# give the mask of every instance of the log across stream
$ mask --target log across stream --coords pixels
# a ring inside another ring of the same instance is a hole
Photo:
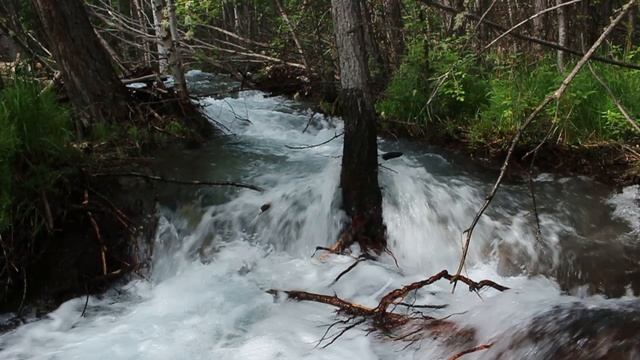
[[[263,193],[241,188],[196,188],[164,183],[159,189],[160,219],[153,247],[152,265],[147,279],[134,278],[97,297],[79,298],[67,302],[51,313],[0,336],[0,359],[445,359],[472,345],[493,344],[490,348],[465,355],[463,359],[593,359],[633,359],[640,356],[640,240],[639,186],[633,186],[617,191],[586,178],[563,178],[540,173],[535,180],[541,235],[537,236],[527,181],[506,183],[475,231],[464,275],[476,280],[490,279],[510,289],[501,293],[488,286],[472,294],[462,285],[453,295],[448,281],[439,281],[410,293],[403,302],[433,306],[419,309],[425,315],[473,332],[472,338],[453,338],[445,334],[410,342],[393,340],[381,332],[370,333],[366,324],[352,328],[328,347],[317,346],[329,326],[344,318],[326,304],[293,301],[267,293],[267,289],[296,290],[338,297],[371,310],[388,292],[446,270],[454,272],[461,254],[461,233],[468,226],[495,176],[466,160],[423,145],[402,141],[380,141],[380,153],[400,151],[404,156],[384,161],[380,172],[384,217],[394,259],[386,254],[377,261],[364,261],[334,283],[335,278],[355,262],[353,256],[311,256],[317,246],[328,246],[337,238],[344,215],[339,212],[339,179],[342,125],[339,120],[312,114],[304,104],[254,91],[245,91],[226,98],[201,98],[209,115],[226,126],[230,134],[198,149],[159,152],[154,172],[168,178],[240,181],[261,186]],[[190,84],[205,92],[221,93],[235,85],[206,74],[192,71]],[[297,149],[332,138],[336,139],[316,147]],[[340,323],[329,331],[341,332]],[[403,315],[402,305],[393,310]]]

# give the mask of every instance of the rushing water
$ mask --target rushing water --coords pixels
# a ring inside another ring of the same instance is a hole
[[[30,322],[0,337],[0,359],[441,359],[463,349],[455,341],[427,338],[414,344],[395,342],[376,334],[367,335],[367,327],[353,329],[327,348],[316,347],[327,326],[337,320],[332,308],[323,304],[290,302],[265,293],[267,289],[295,289],[330,294],[372,307],[387,291],[445,269],[454,270],[461,253],[461,232],[467,227],[496,174],[484,172],[463,159],[407,142],[381,141],[381,151],[403,151],[405,156],[385,162],[380,175],[384,198],[384,215],[391,249],[400,267],[388,255],[377,262],[363,262],[334,285],[333,279],[354,261],[350,256],[310,257],[316,246],[326,246],[336,239],[344,215],[338,210],[341,139],[303,151],[286,147],[319,143],[341,132],[341,121],[313,114],[301,104],[254,91],[243,91],[230,98],[203,98],[207,113],[227,127],[229,135],[200,149],[159,154],[158,173],[181,178],[240,180],[265,187],[265,193],[227,188],[194,188],[166,187],[159,195],[161,216],[153,248],[152,268],[148,279],[134,279],[98,297],[89,297],[85,317],[81,317],[85,298],[70,300],[44,318]],[[475,331],[475,343],[496,343],[491,349],[469,355],[465,359],[510,359],[587,358],[640,359],[640,263],[638,185],[618,192],[584,178],[558,178],[544,173],[535,179],[541,234],[537,236],[527,183],[507,183],[475,232],[466,270],[471,279],[492,279],[513,289],[502,293],[489,289],[473,295],[461,287],[453,294],[447,281],[437,283],[412,295],[418,304],[449,304],[443,309],[429,310],[430,316],[443,317]],[[189,76],[199,91],[209,93],[222,91],[230,85],[197,72]],[[268,202],[272,208],[261,214],[260,207]]]

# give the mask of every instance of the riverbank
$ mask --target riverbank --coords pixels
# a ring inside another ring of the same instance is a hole
[[[156,152],[165,147],[194,147],[200,145],[214,133],[209,121],[194,108],[182,105],[171,98],[172,91],[157,92],[145,91],[142,83],[130,89],[132,109],[137,107],[137,115],[126,122],[100,123],[92,124],[91,132],[80,140],[74,136],[72,116],[63,93],[55,93],[52,88],[31,77],[17,74],[5,80],[6,87],[0,90],[0,120],[5,130],[0,138],[1,171],[0,212],[0,240],[3,255],[0,261],[0,313],[14,314],[0,328],[12,328],[28,318],[48,313],[64,301],[78,296],[101,293],[122,279],[128,279],[130,274],[145,277],[157,223],[154,185],[145,178],[125,176],[129,173],[151,174],[150,165]]]
[[[625,144],[612,142],[595,144],[579,145],[543,144],[534,152],[537,146],[518,145],[514,152],[508,173],[523,178],[528,177],[531,170],[534,174],[545,173],[551,173],[566,176],[588,176],[604,184],[619,187],[627,186],[640,183],[640,144]],[[478,162],[488,169],[498,172],[501,167],[507,154],[506,148],[508,143],[494,143],[482,144],[472,143],[463,137],[453,137],[449,135],[429,135],[428,130],[420,126],[388,123],[384,123],[380,130],[380,136],[389,139],[408,139],[429,145],[436,146]]]

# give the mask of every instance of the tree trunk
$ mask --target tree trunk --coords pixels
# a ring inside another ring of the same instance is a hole
[[[533,26],[533,36],[540,38],[545,38],[544,29],[544,20],[543,16],[539,16],[532,20]],[[534,0],[534,15],[542,11],[546,8],[546,0]]]
[[[172,72],[174,78],[175,86],[182,100],[187,100],[189,95],[186,83],[182,58],[180,43],[180,38],[177,21],[175,0],[167,0],[168,16],[170,39],[169,66]]]
[[[65,88],[73,105],[77,111],[94,121],[106,122],[128,120],[129,110],[127,105],[128,93],[116,74],[107,52],[101,45],[88,18],[83,2],[79,0],[34,0],[35,7],[44,28],[49,38],[49,45],[55,59],[61,71]],[[77,131],[82,135],[88,124],[79,124]]]
[[[354,242],[358,242],[363,251],[379,253],[386,248],[385,228],[382,217],[382,197],[378,182],[378,168],[376,122],[376,117],[369,88],[369,79],[365,49],[363,24],[360,23],[361,16],[360,2],[351,0],[332,0],[332,14],[339,58],[341,81],[341,101],[345,126],[344,143],[340,184],[341,182],[343,207],[350,219],[350,225],[346,231],[349,239],[342,247],[346,247]]]
[[[404,40],[402,31],[403,27],[402,12],[400,0],[383,0],[384,16],[385,29],[389,52],[389,62],[391,65],[392,70],[397,69],[400,64],[402,56],[404,52]]]
[[[174,78],[175,89],[182,100],[188,100],[188,92],[185,79],[181,53],[180,48],[180,37],[177,22],[175,0],[152,0],[156,35],[158,44],[159,60],[158,64],[160,73],[165,73],[169,70]]]
[[[135,8],[135,18],[137,18],[140,29],[144,34],[148,32],[147,26],[147,22],[145,18],[144,7],[144,3],[139,0],[133,0],[133,4]],[[151,56],[149,42],[145,39],[143,39],[142,42],[143,47],[142,56],[145,66],[151,66]]]
[[[566,16],[565,7],[560,7],[562,8],[557,9],[558,15],[558,42],[560,46],[567,47],[567,37],[566,20]],[[565,68],[565,62],[564,57],[565,53],[561,50],[558,50],[557,55],[557,62],[558,68],[562,73]],[[563,3],[563,0],[556,0],[556,4],[559,5]]]
[[[162,23],[164,16],[163,17],[164,4],[164,0],[151,0],[153,16],[155,36],[156,36],[156,44],[158,55],[158,71],[162,74],[167,72],[168,68],[168,50],[165,46],[165,41],[168,36]]]

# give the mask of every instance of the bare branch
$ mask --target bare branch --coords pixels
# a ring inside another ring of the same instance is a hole
[[[524,121],[517,131],[512,140],[498,177],[492,189],[481,208],[475,216],[469,228],[465,230],[466,238],[460,262],[454,279],[454,283],[458,280],[465,263],[473,231],[479,220],[486,210],[495,196],[503,180],[510,163],[511,158],[523,132],[540,113],[545,109],[547,105],[553,101],[558,101],[583,67],[593,56],[595,52],[628,12],[637,0],[630,0],[623,8],[610,24],[603,32],[579,62],[575,66],[568,76],[563,81],[559,88],[544,99]]]

